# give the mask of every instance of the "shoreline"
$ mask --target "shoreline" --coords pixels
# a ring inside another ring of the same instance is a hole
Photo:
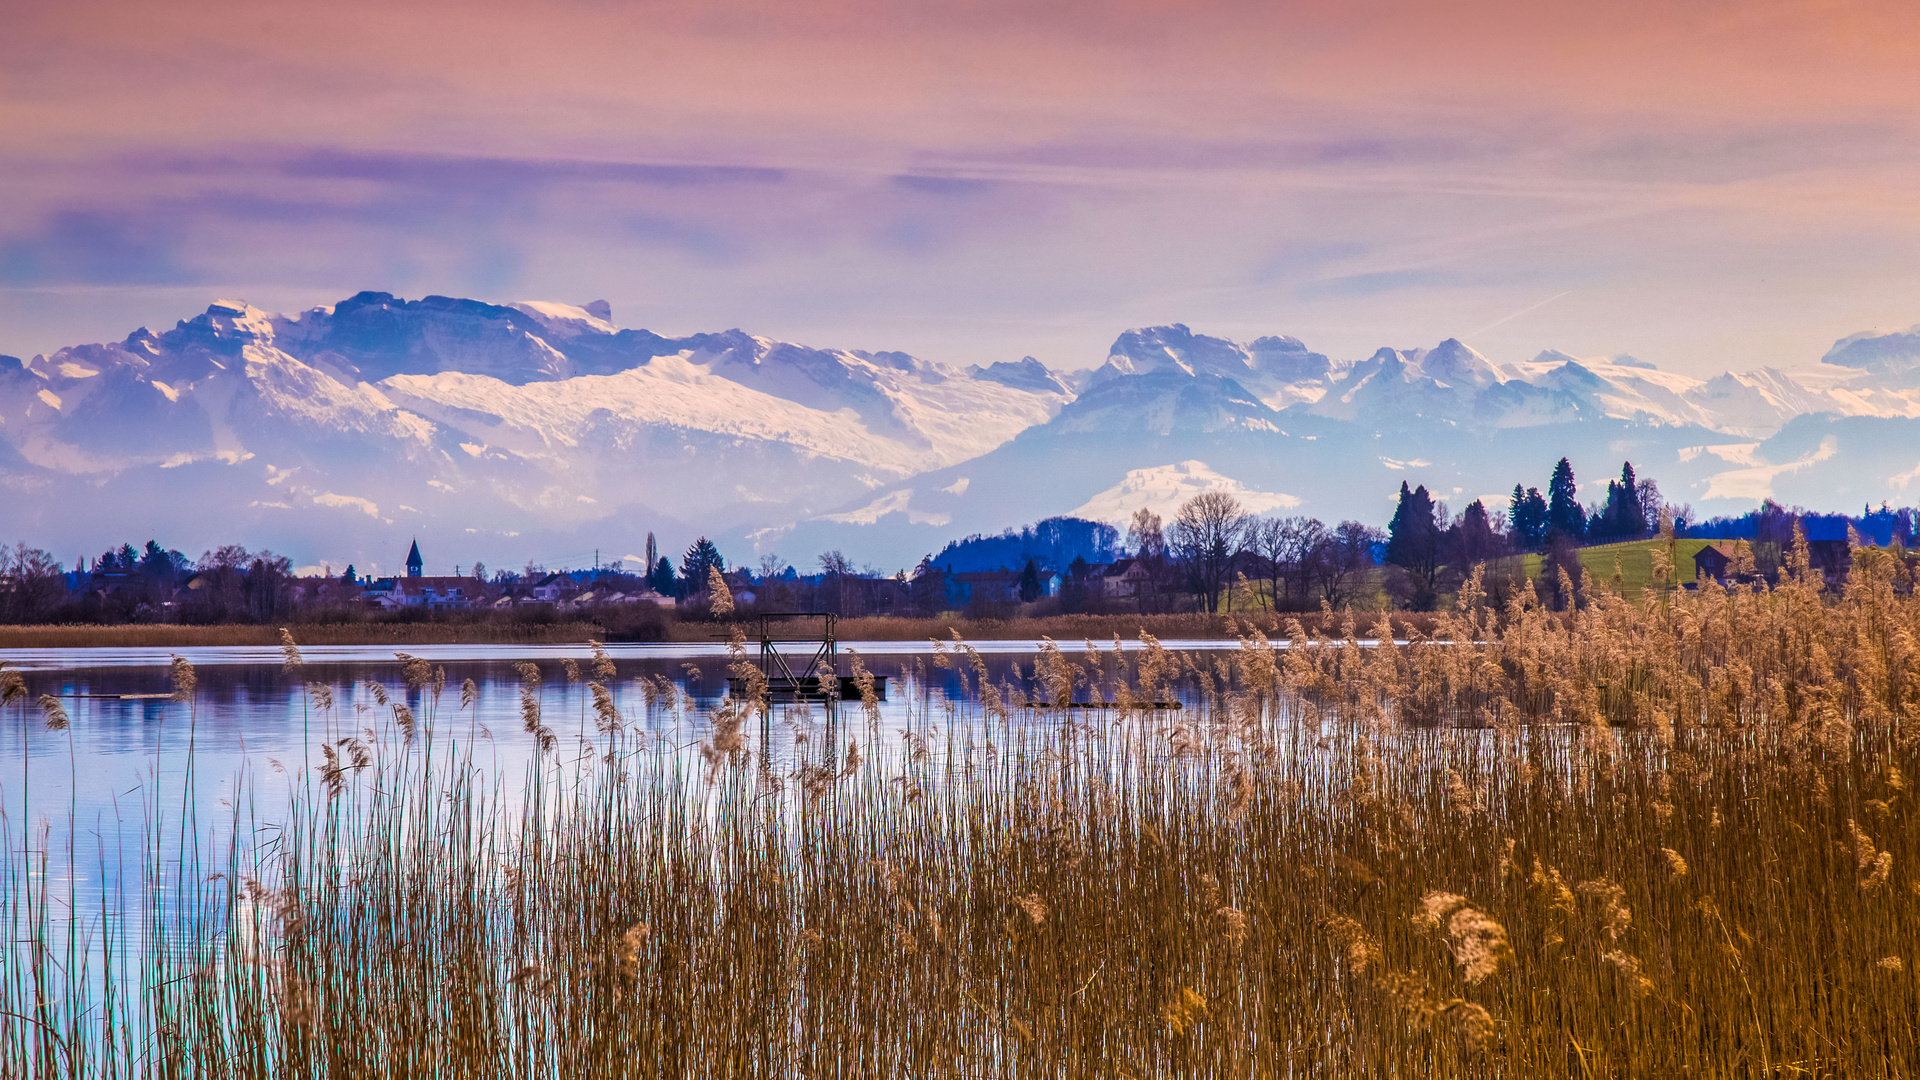
[[[843,641],[920,641],[951,638],[955,632],[968,641],[1031,640],[1135,639],[1143,632],[1158,638],[1233,640],[1254,629],[1271,638],[1286,637],[1289,623],[1296,620],[1309,632],[1338,634],[1346,614],[1252,612],[1213,615],[1193,613],[1162,615],[1112,614],[1000,619],[857,617],[839,619],[836,636]],[[595,640],[611,643],[725,642],[732,627],[753,639],[756,625],[751,615],[734,622],[671,622],[645,637],[628,635],[589,619],[547,623],[437,621],[286,624],[297,643],[303,646],[337,645],[580,644]],[[0,650],[21,649],[133,647],[279,646],[281,626],[261,624],[194,626],[174,624],[89,625],[0,625]],[[1362,636],[1385,617],[1400,637],[1410,630],[1431,631],[1436,615],[1355,610],[1351,615]]]

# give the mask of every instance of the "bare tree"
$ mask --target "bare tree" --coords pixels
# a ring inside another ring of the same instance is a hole
[[[1253,521],[1248,530],[1247,547],[1258,559],[1258,570],[1268,589],[1263,599],[1263,607],[1268,600],[1274,609],[1278,609],[1284,592],[1285,572],[1282,559],[1285,552],[1285,519],[1272,518]]]
[[[0,545],[0,620],[12,623],[30,623],[40,621],[65,599],[66,586],[60,566],[50,553],[21,542],[9,549]]]
[[[1305,603],[1313,586],[1315,554],[1327,535],[1326,527],[1319,519],[1308,517],[1286,518],[1283,530],[1283,549],[1281,557],[1286,569],[1291,592]]]
[[[1202,609],[1210,613],[1217,611],[1229,577],[1251,520],[1237,499],[1223,492],[1205,492],[1182,503],[1168,537],[1168,552],[1185,572],[1189,587]]]
[[[847,602],[848,584],[855,571],[853,564],[843,553],[836,549],[821,554],[818,560],[824,576],[820,592],[824,608],[842,616],[849,614]]]
[[[243,589],[250,615],[257,621],[268,621],[277,617],[289,604],[288,592],[292,575],[291,559],[265,550],[253,553],[244,578]]]
[[[1380,531],[1355,521],[1345,521],[1330,533],[1324,534],[1316,546],[1313,562],[1315,575],[1327,604],[1331,607],[1338,608],[1351,604],[1355,590],[1373,564],[1372,548],[1385,540]]]
[[[1169,563],[1166,541],[1160,516],[1143,507],[1133,514],[1127,535],[1127,545],[1146,577],[1134,596],[1142,613],[1156,612],[1162,608],[1172,577],[1172,568]]]
[[[1324,524],[1312,517],[1286,517],[1258,520],[1249,531],[1247,547],[1259,556],[1259,567],[1268,585],[1275,610],[1282,609],[1290,596],[1304,598],[1312,588],[1313,552],[1326,532]]]
[[[1132,517],[1126,539],[1127,545],[1136,558],[1153,555],[1165,555],[1166,545],[1160,516],[1143,507],[1135,512]]]

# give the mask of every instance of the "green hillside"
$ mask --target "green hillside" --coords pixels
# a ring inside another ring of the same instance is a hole
[[[1649,539],[1588,547],[1579,550],[1580,561],[1588,575],[1596,579],[1611,580],[1615,572],[1615,560],[1617,555],[1623,582],[1623,593],[1630,598],[1636,598],[1653,581],[1651,552],[1663,542],[1656,539]],[[1682,582],[1693,580],[1693,555],[1713,541],[1701,539],[1682,539],[1677,541],[1675,556],[1676,578]],[[1530,579],[1538,575],[1542,559],[1537,553],[1523,556],[1524,571]]]

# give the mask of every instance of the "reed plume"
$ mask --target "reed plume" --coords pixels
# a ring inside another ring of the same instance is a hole
[[[69,726],[70,718],[60,699],[50,694],[42,694],[38,700],[47,730],[55,731],[66,730]]]

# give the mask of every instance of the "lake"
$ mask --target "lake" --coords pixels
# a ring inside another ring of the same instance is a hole
[[[406,685],[397,653],[381,645],[304,647],[302,668],[289,674],[276,647],[45,649],[0,650],[0,660],[24,676],[30,696],[0,713],[0,816],[12,856],[20,858],[28,824],[33,848],[47,851],[50,886],[61,893],[70,874],[77,894],[108,886],[122,857],[135,859],[153,806],[174,821],[187,809],[218,837],[239,811],[254,830],[269,828],[285,808],[292,784],[314,773],[322,743],[367,733],[396,744],[392,710],[378,699],[404,704],[419,720],[415,751],[472,752],[477,765],[502,787],[516,790],[537,758],[534,736],[523,730],[520,663],[533,662],[543,675],[538,695],[543,722],[557,738],[554,759],[562,765],[592,753],[596,716],[588,682],[567,679],[566,660],[586,669],[594,657],[588,645],[414,645],[409,653],[445,670],[444,693]],[[716,643],[607,645],[617,676],[608,683],[626,726],[691,750],[707,730],[705,713],[727,693],[728,646]],[[937,667],[933,642],[840,642],[839,669],[845,674],[853,654],[890,685],[873,726],[854,702],[838,705],[834,745],[857,740],[864,754],[886,753],[908,729],[969,724],[968,693],[957,670]],[[828,736],[825,706],[776,704],[766,730],[748,734],[777,767],[791,760],[796,741]],[[1030,692],[1037,641],[972,641],[996,684],[1012,680],[1018,693]],[[191,704],[173,701],[169,666],[176,653],[195,667],[198,685]],[[49,731],[37,701],[43,694],[58,697],[71,719],[68,730]],[[646,708],[640,679],[674,688],[677,707]],[[1229,650],[1236,642],[1163,641],[1170,651]],[[331,693],[331,712],[315,707],[314,686]],[[1061,642],[1064,655],[1084,657],[1085,642]],[[460,689],[471,679],[476,697],[463,709]]]

